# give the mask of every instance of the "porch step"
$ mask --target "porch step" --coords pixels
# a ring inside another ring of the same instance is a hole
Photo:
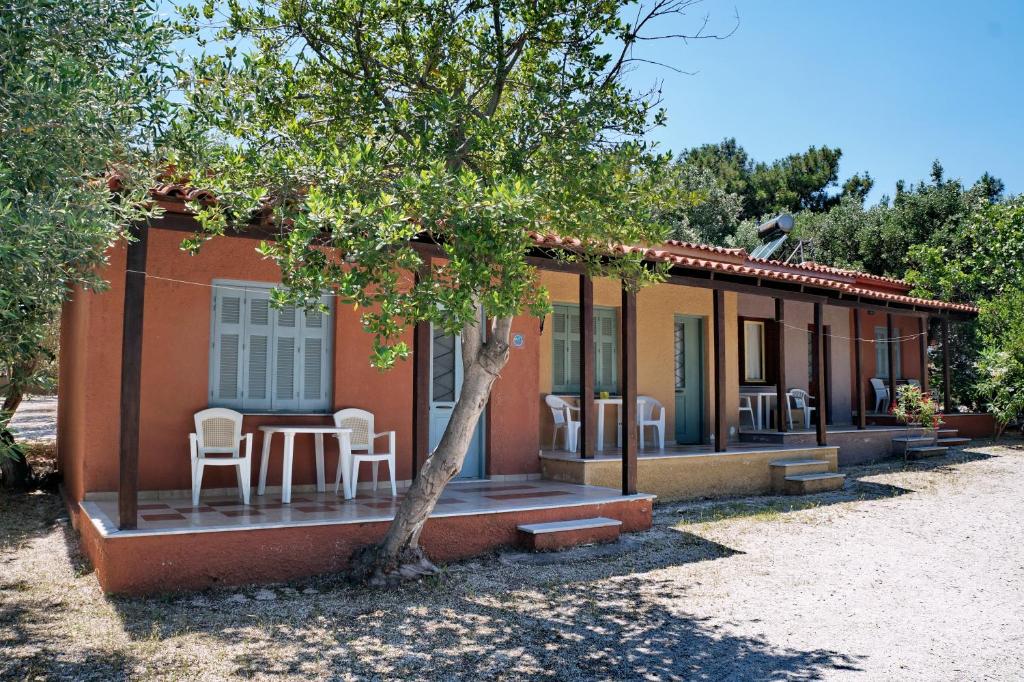
[[[925,446],[911,447],[906,450],[905,455],[907,459],[919,459],[925,457],[945,455],[950,448],[940,445]]]
[[[797,474],[784,477],[785,484],[784,493],[791,495],[804,495],[842,489],[845,479],[845,474],[829,472]]]
[[[787,477],[803,474],[829,473],[833,470],[831,465],[827,460],[809,459],[780,459],[771,461],[769,465],[773,492],[780,494],[787,492]]]
[[[528,549],[535,551],[546,551],[562,549],[583,544],[612,542],[619,538],[622,521],[605,517],[594,517],[591,518],[531,524],[524,524],[517,526],[521,543]]]
[[[892,445],[892,454],[897,455],[906,455],[908,451],[914,448],[920,448],[934,446],[935,439],[928,436],[908,436],[906,437],[895,437],[891,439]]]
[[[943,429],[937,429],[937,438],[954,438],[959,436],[959,432],[958,429],[952,428],[947,428]]]
[[[964,437],[954,436],[956,437],[939,437],[936,442],[937,445],[948,447],[961,447],[969,444],[971,439]]]

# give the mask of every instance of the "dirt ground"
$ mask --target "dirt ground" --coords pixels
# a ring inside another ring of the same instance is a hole
[[[758,498],[656,506],[655,528],[611,545],[543,555],[501,554],[447,567],[440,578],[388,592],[357,590],[333,576],[280,585],[136,599],[105,598],[78,552],[58,497],[47,493],[0,499],[0,679],[19,679],[423,679],[790,679],[945,680],[1022,679],[1024,670],[1024,445],[972,448],[966,452],[907,465],[900,462],[846,469],[848,483],[842,492],[799,498]]]

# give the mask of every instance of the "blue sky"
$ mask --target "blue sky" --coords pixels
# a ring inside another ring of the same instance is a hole
[[[769,160],[816,145],[839,146],[843,152],[841,179],[867,169],[877,181],[869,202],[891,193],[898,178],[914,182],[928,178],[933,158],[940,158],[948,175],[971,183],[986,170],[1003,180],[1009,193],[1024,193],[1024,0],[933,1],[913,0],[841,2],[837,0],[707,0],[686,17],[663,22],[663,27],[691,31],[706,13],[711,15],[710,29],[729,30],[738,11],[740,24],[734,36],[722,41],[666,42],[650,45],[644,55],[696,74],[687,76],[645,65],[630,75],[635,85],[648,85],[656,77],[664,78],[664,103],[669,115],[668,125],[652,136],[674,151],[732,136],[757,160]]]

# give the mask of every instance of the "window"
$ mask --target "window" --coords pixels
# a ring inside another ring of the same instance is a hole
[[[765,368],[765,322],[745,320],[743,324],[744,344],[744,382],[762,383],[766,381]]]
[[[885,379],[889,379],[888,346],[888,336],[886,327],[875,327],[874,333],[875,339],[876,365],[876,377]],[[896,374],[894,375],[897,379],[901,378],[901,370],[902,366],[901,355],[901,344],[898,340],[900,335],[899,329],[893,328],[894,337],[897,341],[894,344],[894,357]]]
[[[552,327],[553,351],[552,358],[553,376],[552,383],[554,393],[578,393],[580,389],[580,376],[579,309],[577,305],[555,304],[552,316]],[[594,308],[595,377],[595,391],[617,392],[617,325],[615,309],[607,308]]]
[[[330,405],[331,332],[330,317],[316,311],[304,311],[290,306],[277,310],[269,304],[272,285],[215,281],[212,309],[210,372],[210,405],[247,410],[290,411],[327,411]],[[321,301],[331,306],[331,295],[325,295]]]

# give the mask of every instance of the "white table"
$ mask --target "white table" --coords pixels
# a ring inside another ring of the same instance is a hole
[[[594,400],[597,410],[597,428],[596,451],[604,451],[605,415],[605,407],[609,405],[616,405],[616,424],[620,423],[621,419],[621,411],[623,400],[621,397],[610,397],[608,398],[598,398]],[[637,410],[640,410],[645,401],[641,398],[637,398]],[[617,443],[621,446],[619,440],[621,436],[621,431],[617,436]]]
[[[264,495],[271,443],[274,434],[279,433],[283,434],[284,440],[281,499],[283,504],[289,504],[291,500],[292,466],[294,451],[294,441],[296,434],[313,434],[315,438],[315,448],[317,483],[317,492],[326,492],[326,486],[324,468],[324,434],[340,435],[341,447],[339,464],[342,468],[346,500],[351,498],[348,481],[350,474],[352,453],[351,446],[351,437],[352,429],[328,426],[302,425],[298,426],[280,425],[258,427],[264,433],[258,490],[259,495]]]
[[[768,392],[766,391],[753,392],[743,391],[740,395],[750,397],[756,405],[755,408],[755,428],[758,430],[765,428],[765,416],[770,411],[772,402],[777,396],[775,391]]]

